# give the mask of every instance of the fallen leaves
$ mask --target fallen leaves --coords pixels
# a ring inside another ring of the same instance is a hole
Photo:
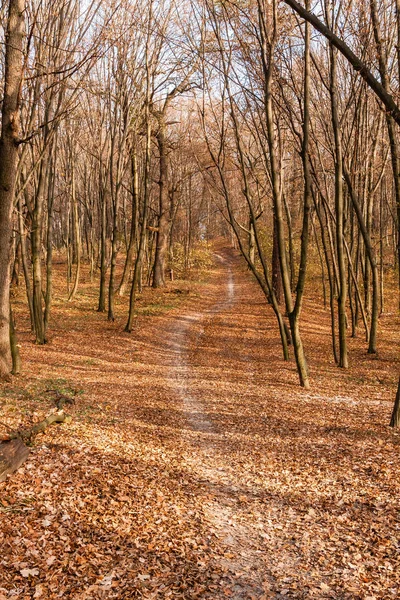
[[[38,568],[28,569],[30,568],[20,569],[20,575],[21,573],[22,577],[27,578],[40,575],[39,574],[39,570]]]
[[[382,362],[371,365],[360,351],[357,355],[360,385],[328,362],[329,339],[313,333],[314,316],[309,317],[305,337],[313,370],[320,362],[313,393],[298,390],[294,365],[282,363],[273,317],[247,274],[230,258],[226,266],[233,270],[234,296],[229,298],[226,288],[227,273],[219,269],[205,286],[202,298],[185,297],[188,320],[178,311],[148,319],[132,338],[122,334],[122,318],[107,332],[100,315],[91,313],[79,332],[74,329],[75,314],[57,330],[58,340],[44,348],[30,347],[24,358],[37,378],[38,369],[45,380],[63,377],[86,391],[77,401],[75,420],[66,429],[49,429],[33,449],[28,463],[1,487],[0,524],[0,600],[21,598],[90,600],[100,598],[162,600],[218,600],[222,598],[379,600],[399,597],[400,522],[398,500],[399,436],[384,425],[391,410],[391,389],[378,382],[374,368],[389,382],[395,356],[390,344],[381,350]],[[20,391],[14,411],[7,411],[7,422],[13,426],[20,406],[32,413],[46,412],[48,405]],[[329,328],[328,314],[318,314],[320,327]],[[38,384],[27,376],[29,390]]]

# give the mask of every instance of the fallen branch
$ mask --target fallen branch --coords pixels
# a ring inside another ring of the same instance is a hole
[[[16,439],[20,439],[27,443],[31,443],[33,438],[39,433],[44,431],[48,426],[54,423],[67,423],[71,422],[72,418],[70,415],[68,415],[62,411],[51,414],[43,420],[28,429],[16,431],[11,433],[7,436],[9,440]]]
[[[26,444],[31,444],[34,437],[45,430],[48,426],[54,423],[71,423],[72,417],[63,411],[59,411],[51,414],[43,420],[37,423],[28,429],[11,432],[0,442],[0,482],[4,481],[8,474],[15,472],[23,463],[27,458],[30,451]]]

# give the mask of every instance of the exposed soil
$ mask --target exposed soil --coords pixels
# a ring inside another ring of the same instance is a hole
[[[52,406],[47,389],[56,385],[84,390],[76,396],[73,424],[50,428],[37,442],[26,465],[0,486],[0,598],[52,598],[238,599],[321,598],[374,600],[400,597],[399,434],[388,427],[397,376],[399,318],[389,313],[380,319],[379,357],[368,356],[362,336],[350,341],[351,370],[341,371],[332,363],[328,315],[317,298],[305,306],[303,333],[312,377],[312,391],[299,389],[294,362],[284,363],[273,313],[235,252],[222,246],[216,251],[215,266],[207,282],[172,282],[166,291],[153,298],[154,314],[140,313],[134,334],[124,334],[125,304],[119,303],[117,321],[109,324],[93,309],[96,297],[86,296],[68,306],[56,297],[50,343],[44,347],[33,346],[24,320],[19,322],[24,374],[17,382],[3,385],[2,424],[15,427],[21,419],[36,420]]]

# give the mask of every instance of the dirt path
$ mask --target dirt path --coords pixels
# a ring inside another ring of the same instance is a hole
[[[169,366],[169,376],[176,381],[176,394],[182,400],[184,415],[191,430],[189,436],[184,430],[183,437],[187,446],[183,459],[185,466],[189,465],[198,480],[208,486],[210,492],[219,489],[213,503],[205,506],[204,514],[212,532],[227,546],[228,550],[220,565],[238,579],[231,588],[232,597],[236,599],[260,597],[265,590],[266,571],[260,556],[261,551],[253,542],[254,528],[247,523],[239,524],[236,504],[239,489],[228,462],[229,452],[225,454],[225,460],[221,460],[221,456],[218,450],[218,430],[202,401],[202,387],[204,383],[203,366],[195,359],[203,347],[212,345],[213,327],[216,320],[220,321],[219,325],[223,338],[230,314],[236,309],[237,298],[235,281],[231,265],[231,256],[216,254],[215,258],[221,272],[220,278],[213,300],[215,304],[201,312],[195,312],[180,316],[171,326],[166,346],[173,346],[174,358],[173,364]],[[214,391],[217,397],[221,385],[235,393],[235,382],[228,372],[223,374]],[[229,446],[229,437],[223,440],[225,445]],[[222,349],[225,353],[229,354],[229,346]],[[194,440],[192,432],[197,432],[198,436]]]
[[[0,399],[3,423],[36,420],[52,406],[43,390],[71,385],[80,389],[71,426],[50,428],[33,449],[28,463],[0,488],[0,600],[58,600],[136,599],[153,600],[281,600],[285,599],[378,600],[399,598],[399,434],[387,428],[396,376],[397,350],[393,333],[394,315],[382,318],[379,360],[366,355],[363,339],[350,340],[352,370],[337,370],[331,359],[328,312],[317,301],[306,304],[302,328],[314,386],[309,393],[299,388],[293,361],[284,363],[272,311],[234,250],[218,248],[215,266],[206,282],[171,284],[161,298],[161,306],[179,302],[179,306],[139,317],[133,335],[125,334],[126,304],[117,304],[117,321],[109,325],[95,310],[97,296],[88,279],[86,295],[67,305],[55,299],[51,342],[43,348],[33,345],[27,321],[20,336],[25,373],[13,386],[4,386]],[[149,289],[147,301],[158,307],[161,296]]]

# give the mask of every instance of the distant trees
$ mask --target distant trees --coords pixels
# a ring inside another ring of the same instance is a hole
[[[400,222],[399,136],[400,110],[395,100],[400,72],[398,3],[393,0],[345,2],[327,0],[320,4],[318,16],[310,12],[311,2],[251,0],[215,3],[210,0],[150,2],[131,0],[120,5],[98,0],[84,4],[70,0],[58,7],[48,2],[10,0],[3,57],[4,93],[0,147],[0,279],[0,375],[10,372],[9,301],[10,271],[15,283],[24,281],[31,324],[36,343],[45,344],[51,324],[53,255],[60,252],[66,260],[66,294],[71,303],[79,294],[82,265],[88,262],[92,284],[98,286],[98,310],[114,321],[119,297],[131,292],[126,330],[133,329],[137,295],[144,285],[164,287],[168,270],[181,251],[185,269],[195,241],[229,230],[275,314],[286,361],[292,344],[301,386],[311,385],[302,337],[302,306],[307,294],[309,262],[320,280],[324,304],[330,312],[333,360],[343,369],[349,364],[349,337],[363,332],[369,354],[379,351],[379,315],[385,310],[385,281],[388,269],[399,268]]]

